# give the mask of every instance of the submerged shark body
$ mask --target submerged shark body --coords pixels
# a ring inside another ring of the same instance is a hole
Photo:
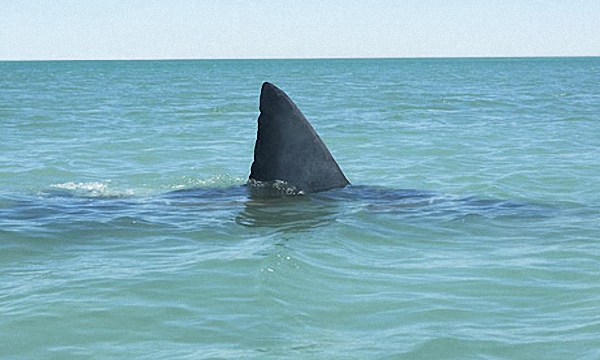
[[[352,186],[329,151],[308,121],[291,99],[282,91],[270,83],[263,83],[261,93],[257,136],[248,184],[243,186],[185,189],[170,192],[157,197],[142,198],[92,191],[86,188],[80,189],[54,188],[38,197],[3,203],[0,198],[0,218],[7,208],[11,216],[30,221],[32,209],[44,208],[49,210],[38,215],[42,220],[57,213],[68,212],[74,207],[84,209],[83,218],[97,219],[130,218],[132,208],[140,208],[142,213],[154,208],[159,218],[166,205],[185,213],[192,211],[194,218],[202,215],[213,216],[215,210],[219,212],[237,211],[236,221],[242,225],[280,227],[289,225],[294,228],[310,227],[361,211],[409,216],[437,216],[452,220],[478,215],[488,218],[508,216],[539,216],[548,212],[537,206],[507,201],[460,198],[416,190],[383,188],[366,186]],[[56,199],[47,204],[48,197]],[[301,194],[308,196],[284,196]]]
[[[314,129],[293,101],[281,90],[272,84],[265,82],[262,86],[260,100],[257,137],[254,152],[254,161],[251,167],[250,183],[261,182],[283,182],[291,187],[292,193],[310,193],[345,187],[349,182],[327,148]]]

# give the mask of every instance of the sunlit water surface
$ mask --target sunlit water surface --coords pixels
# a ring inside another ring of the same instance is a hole
[[[259,61],[0,62],[0,359],[599,359],[600,350],[600,58],[526,59],[285,60]],[[294,198],[251,197],[245,184],[253,157],[259,91],[262,81],[271,81],[289,94],[316,128],[353,185],[349,188]]]

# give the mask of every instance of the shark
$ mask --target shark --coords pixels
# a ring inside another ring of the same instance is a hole
[[[31,220],[31,209],[45,209],[39,216],[43,219],[54,214],[69,213],[73,208],[82,209],[84,218],[98,219],[127,218],[135,208],[170,217],[175,208],[184,211],[195,209],[193,218],[204,216],[211,217],[215,211],[239,211],[235,221],[244,226],[252,226],[299,229],[330,222],[342,214],[363,209],[371,212],[404,217],[420,216],[459,219],[475,215],[486,218],[494,218],[507,216],[528,217],[544,216],[548,214],[547,207],[506,200],[465,197],[441,194],[430,191],[351,184],[323,141],[292,99],[281,89],[269,82],[263,82],[260,94],[258,124],[253,160],[247,182],[229,187],[205,187],[181,189],[149,197],[114,195],[93,191],[54,187],[38,196],[28,197],[16,201],[0,202],[0,218],[4,210],[11,218]]]

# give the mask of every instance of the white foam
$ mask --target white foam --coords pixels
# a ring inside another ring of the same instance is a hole
[[[107,183],[98,182],[67,182],[60,184],[54,184],[50,186],[53,188],[67,190],[78,192],[81,191],[88,192],[101,193],[106,191],[108,187]]]
[[[182,183],[170,186],[172,190],[176,190],[194,188],[225,188],[237,185],[245,184],[245,179],[237,177],[232,176],[228,174],[221,174],[205,179],[201,179],[190,177],[183,177]]]
[[[68,182],[57,184],[52,184],[50,187],[57,190],[66,192],[74,196],[87,197],[111,197],[130,196],[136,193],[134,190],[130,190],[114,189],[109,186],[110,180],[102,182],[94,181],[96,182]]]

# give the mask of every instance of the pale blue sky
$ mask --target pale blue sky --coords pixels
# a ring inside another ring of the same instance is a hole
[[[0,60],[65,59],[266,58],[365,57],[546,56],[600,56],[600,0],[376,0],[351,1],[331,0],[166,0],[162,1],[144,0],[3,0],[0,12]]]

